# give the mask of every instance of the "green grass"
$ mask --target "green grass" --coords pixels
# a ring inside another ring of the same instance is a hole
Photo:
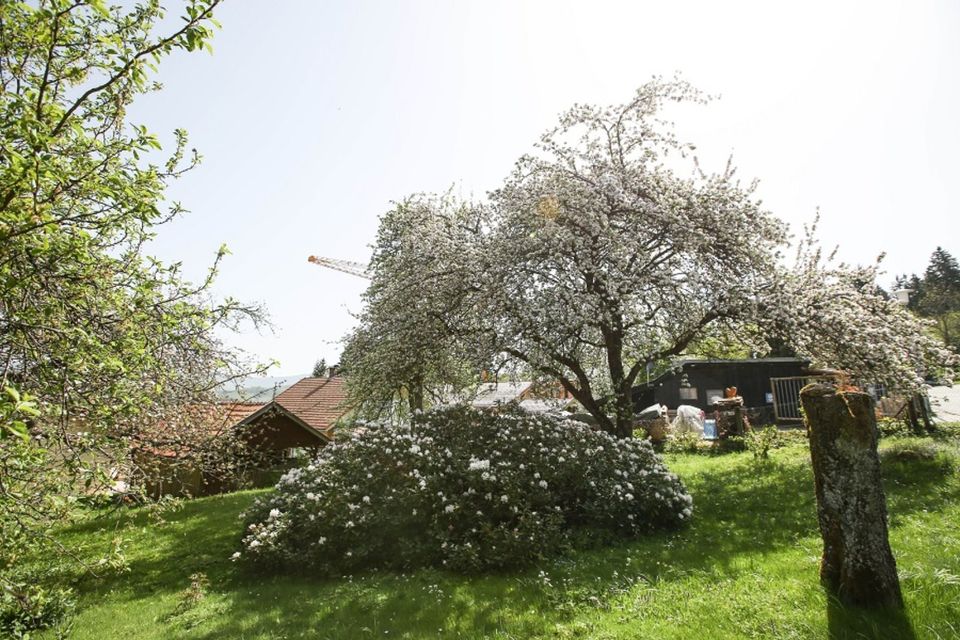
[[[817,579],[820,546],[807,450],[797,445],[772,452],[772,463],[757,467],[748,453],[721,456],[671,455],[666,458],[694,494],[696,516],[688,529],[611,547],[580,551],[521,573],[466,578],[432,570],[407,575],[371,574],[334,580],[313,579],[308,576],[258,576],[229,561],[239,536],[238,513],[258,494],[249,492],[192,501],[159,528],[143,513],[87,522],[66,532],[69,540],[92,555],[107,549],[116,536],[124,538],[130,571],[119,575],[83,579],[77,586],[80,599],[72,636],[77,639],[188,638],[686,638],[960,638],[960,476],[955,448],[949,444],[921,454],[890,452],[884,460],[885,483],[891,520],[891,542],[898,562],[906,604],[905,612],[879,613],[845,608],[825,594]],[[205,572],[210,583],[206,597],[193,607],[177,607],[193,573]]]

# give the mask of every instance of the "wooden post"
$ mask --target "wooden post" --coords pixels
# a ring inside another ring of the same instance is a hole
[[[931,419],[929,400],[928,396],[924,393],[918,393],[918,405],[920,410],[920,414],[927,434],[931,433],[935,429]]]
[[[907,403],[907,411],[909,425],[911,430],[914,435],[920,436],[924,435],[919,419],[917,409],[916,395],[911,395]]]
[[[902,608],[903,602],[894,559],[888,540],[886,503],[882,487],[877,446],[878,437],[873,398],[866,393],[838,391],[836,385],[819,383],[803,387],[800,395],[808,431],[814,475],[819,525],[824,544],[820,570],[821,580],[842,602],[859,606]]]

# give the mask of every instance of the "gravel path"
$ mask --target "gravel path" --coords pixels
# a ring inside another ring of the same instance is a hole
[[[930,388],[928,393],[935,416],[935,421],[944,422],[960,422],[960,385],[954,385],[953,387],[939,386]]]

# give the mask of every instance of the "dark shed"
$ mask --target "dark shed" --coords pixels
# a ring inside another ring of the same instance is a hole
[[[668,372],[644,384],[634,387],[632,391],[635,410],[639,411],[655,403],[663,404],[674,410],[680,404],[692,405],[706,410],[715,396],[723,397],[723,390],[729,387],[737,387],[739,395],[743,397],[745,406],[751,408],[773,408],[771,378],[805,376],[810,361],[794,358],[776,357],[761,359],[720,360],[681,360]]]

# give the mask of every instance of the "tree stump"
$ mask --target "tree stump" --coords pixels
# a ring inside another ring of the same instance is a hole
[[[719,400],[715,405],[714,417],[717,425],[717,436],[719,440],[725,440],[732,436],[743,436],[751,430],[750,424],[743,407],[743,398],[739,396]]]
[[[667,418],[663,417],[659,417],[654,419],[640,421],[640,425],[646,434],[653,443],[660,443],[665,442],[669,425]]]
[[[824,544],[820,570],[821,581],[845,603],[859,606],[901,608],[903,603],[895,562],[888,540],[886,504],[881,482],[880,465],[877,449],[878,437],[873,398],[865,393],[839,391],[833,384],[810,384],[800,391],[808,432],[815,482],[819,525]]]

